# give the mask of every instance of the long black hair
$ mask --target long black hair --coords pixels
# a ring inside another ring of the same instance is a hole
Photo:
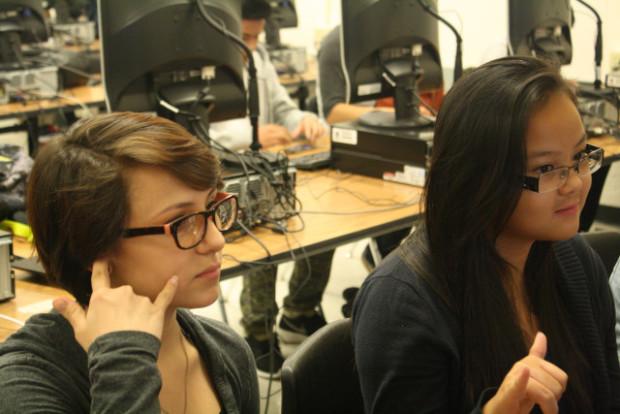
[[[543,105],[553,93],[562,92],[575,101],[573,91],[553,67],[539,59],[526,57],[507,57],[486,63],[457,82],[445,97],[437,118],[431,163],[424,197],[425,211],[422,224],[408,242],[417,244],[413,261],[415,268],[457,315],[462,323],[462,365],[465,394],[464,403],[470,406],[485,388],[499,385],[514,363],[528,354],[528,348],[506,288],[510,266],[498,253],[495,243],[515,208],[521,193],[521,179],[527,162],[525,139],[528,123],[533,113]],[[570,378],[565,400],[571,412],[591,412],[589,368],[565,306],[558,292],[559,271],[549,242],[535,242],[528,257],[525,268],[525,286],[529,309],[537,318],[541,329],[549,339],[549,353]]]

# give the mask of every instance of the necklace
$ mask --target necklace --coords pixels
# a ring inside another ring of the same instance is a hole
[[[181,328],[179,337],[181,345],[185,359],[185,370],[184,397],[183,410],[183,414],[186,414],[187,407],[188,393],[189,359],[185,344],[183,332]],[[162,408],[162,414],[170,414],[169,412]]]

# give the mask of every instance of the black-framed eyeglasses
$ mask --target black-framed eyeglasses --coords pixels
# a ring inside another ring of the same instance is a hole
[[[214,224],[219,231],[225,231],[230,229],[236,221],[238,210],[238,203],[236,195],[225,193],[218,193],[215,198],[209,209],[201,212],[192,213],[179,218],[169,223],[159,226],[124,229],[122,236],[128,238],[150,235],[168,234],[173,237],[178,248],[183,249],[190,249],[196,246],[203,240],[206,235],[209,217],[212,217]]]
[[[591,174],[595,172],[601,167],[604,157],[604,153],[603,149],[592,145],[587,145],[584,152],[578,160],[576,160],[572,166],[565,166],[559,167],[540,173],[537,177],[523,176],[522,188],[539,193],[544,193],[556,190],[564,185],[567,181],[570,175],[570,171],[574,170],[578,175],[583,177]]]

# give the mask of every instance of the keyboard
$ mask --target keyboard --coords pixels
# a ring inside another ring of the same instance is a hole
[[[320,152],[301,156],[299,157],[291,158],[289,162],[290,164],[300,170],[313,170],[330,167],[331,161],[331,155],[330,151]]]

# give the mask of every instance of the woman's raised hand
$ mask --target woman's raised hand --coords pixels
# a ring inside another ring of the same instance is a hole
[[[547,351],[547,338],[542,332],[538,332],[527,356],[514,364],[512,368],[505,377],[496,395],[487,402],[483,409],[483,414],[529,414],[535,405],[538,405],[544,414],[558,414],[558,402],[566,388],[568,377],[564,371],[544,359]]]

